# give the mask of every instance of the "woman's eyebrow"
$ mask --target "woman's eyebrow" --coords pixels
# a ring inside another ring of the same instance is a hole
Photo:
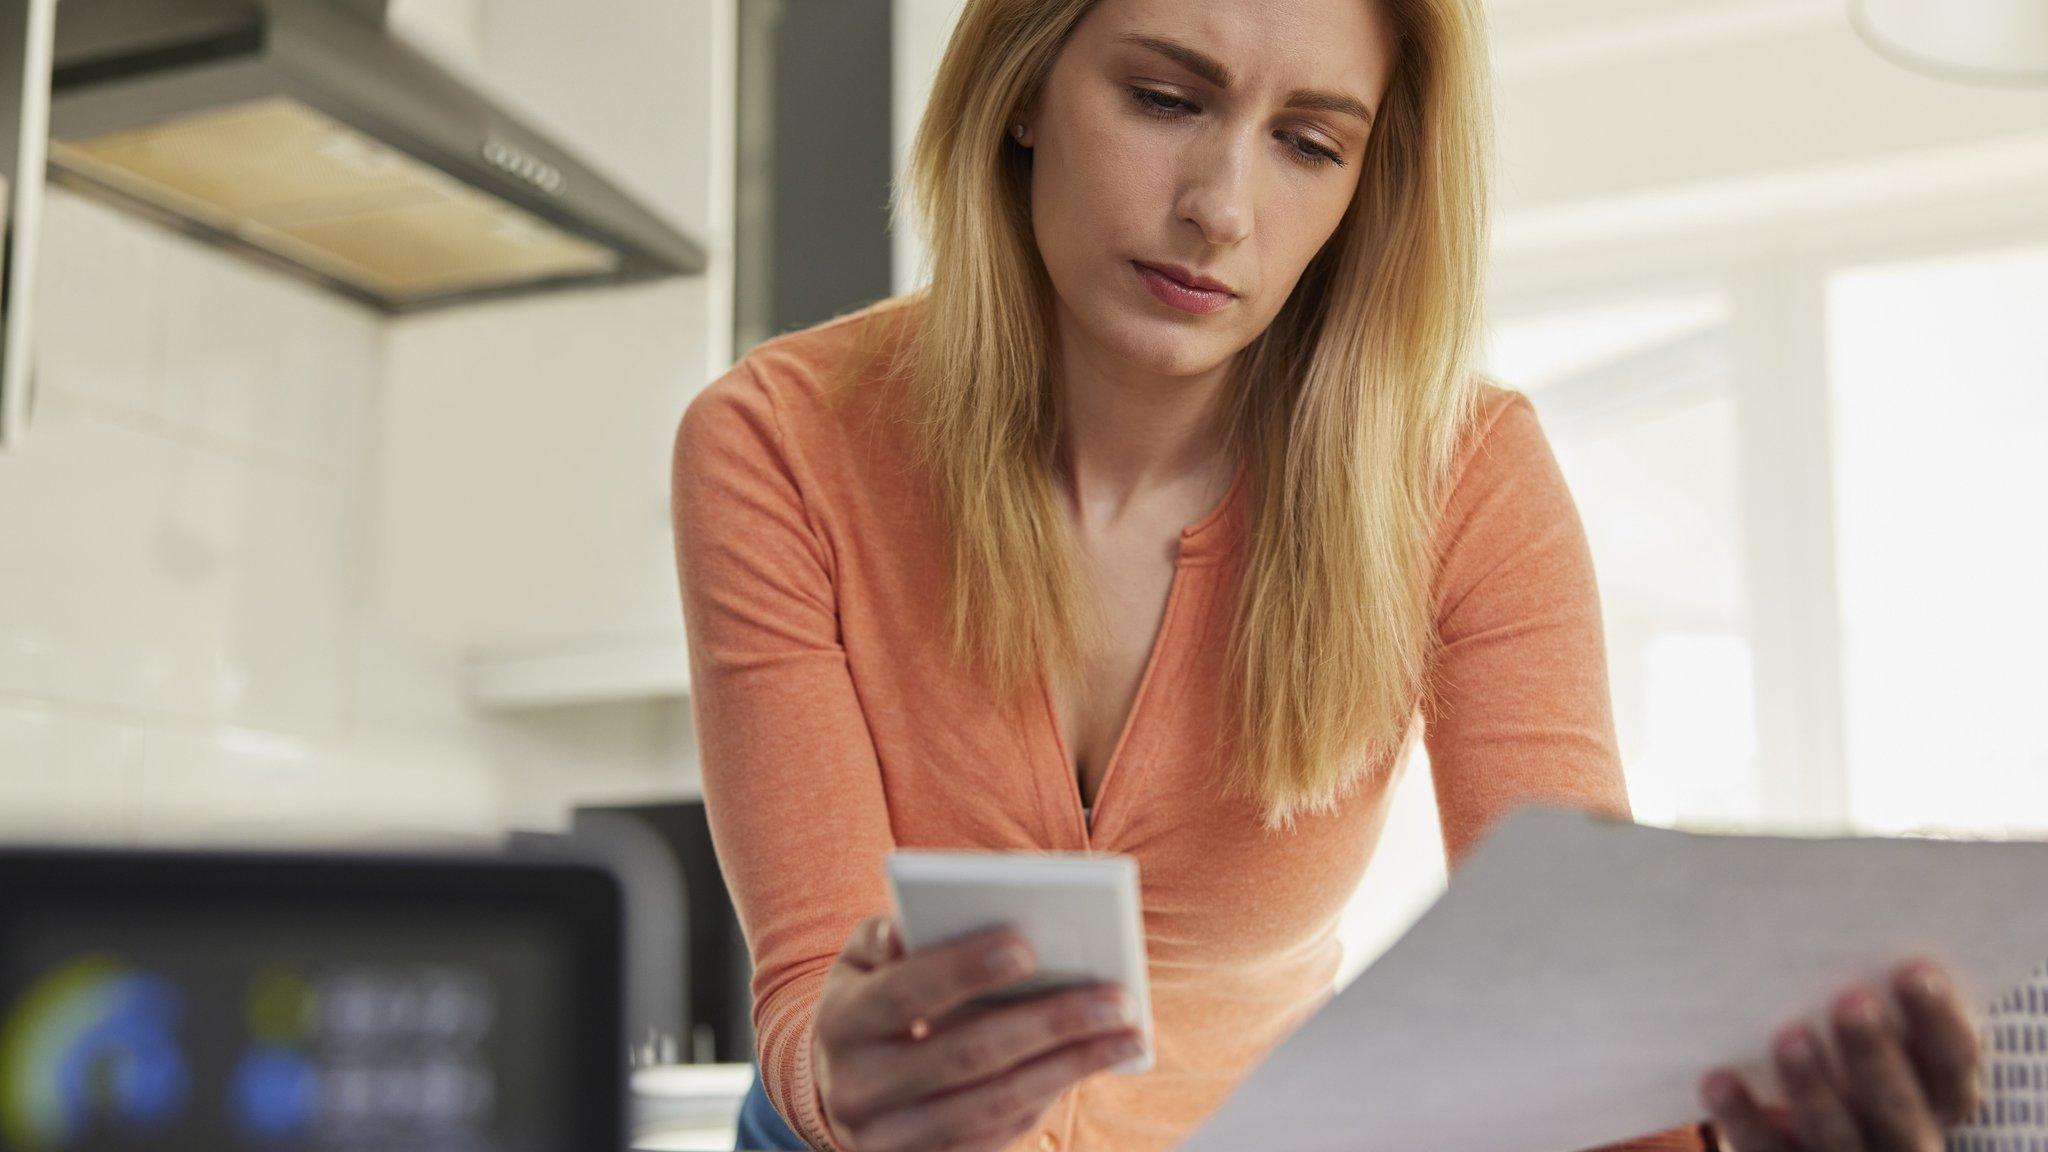
[[[1156,52],[1176,62],[1220,90],[1229,90],[1234,84],[1233,74],[1224,63],[1193,47],[1165,37],[1140,33],[1123,33],[1117,41]],[[1361,101],[1343,94],[1317,89],[1296,89],[1287,96],[1286,106],[1323,111],[1352,116],[1371,126],[1374,113]]]

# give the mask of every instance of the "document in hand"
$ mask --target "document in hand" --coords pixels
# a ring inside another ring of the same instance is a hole
[[[1697,1081],[1713,1065],[1735,1066],[1768,1101],[1783,1101],[1767,1055],[1772,1030],[1801,1016],[1822,1025],[1831,994],[1857,979],[1885,988],[1894,963],[1923,952],[1945,962],[1979,1015],[2048,958],[2048,843],[1901,838],[1714,835],[1659,829],[1565,809],[1527,805],[1504,818],[1453,876],[1446,892],[1386,953],[1270,1052],[1181,1148],[1189,1152],[1235,1152],[1264,1147],[1300,1152],[1555,1152],[1607,1143],[1703,1120]]]

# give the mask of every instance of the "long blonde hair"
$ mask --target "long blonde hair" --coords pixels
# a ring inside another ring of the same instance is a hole
[[[1475,414],[1481,379],[1469,369],[1481,316],[1492,154],[1491,88],[1479,0],[1381,0],[1399,36],[1399,57],[1361,163],[1358,190],[1343,220],[1268,328],[1234,359],[1226,395],[1225,428],[1247,470],[1252,525],[1227,656],[1232,712],[1221,747],[1225,792],[1257,802],[1269,828],[1290,827],[1298,812],[1325,810],[1401,748],[1431,673],[1435,641],[1431,599],[1437,517],[1460,436]],[[1095,0],[968,0],[952,32],[911,151],[909,186],[926,246],[928,285],[891,303],[920,305],[920,318],[896,353],[908,376],[919,445],[949,532],[948,612],[955,651],[1000,694],[1022,690],[1042,668],[1066,683],[1075,681],[1105,632],[1052,476],[1060,415],[1051,373],[1053,290],[1036,251],[1028,213],[1028,156],[1005,130],[1036,97],[1063,42]]]

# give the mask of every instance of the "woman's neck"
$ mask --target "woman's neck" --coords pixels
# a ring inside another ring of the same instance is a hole
[[[1059,375],[1062,411],[1059,465],[1083,525],[1116,521],[1130,506],[1163,497],[1180,497],[1206,508],[1221,496],[1235,472],[1235,461],[1224,445],[1219,419],[1228,375],[1228,363],[1198,377],[1161,376],[1129,372],[1128,367],[1087,363],[1084,357],[1064,357]]]

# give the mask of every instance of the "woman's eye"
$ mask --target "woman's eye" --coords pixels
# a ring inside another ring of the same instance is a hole
[[[1192,106],[1181,100],[1153,90],[1129,85],[1128,89],[1139,104],[1147,110],[1169,114]]]
[[[1147,112],[1165,119],[1177,118],[1185,111],[1193,111],[1193,105],[1176,97],[1138,86],[1126,86],[1135,102]],[[1307,137],[1287,134],[1287,138],[1303,161],[1315,166],[1328,165],[1344,166],[1344,162],[1335,152],[1309,141]]]
[[[1321,146],[1310,143],[1306,138],[1298,137],[1296,139],[1305,149],[1305,155],[1309,155],[1312,163],[1323,164],[1334,164],[1342,167],[1344,163],[1335,152]]]

